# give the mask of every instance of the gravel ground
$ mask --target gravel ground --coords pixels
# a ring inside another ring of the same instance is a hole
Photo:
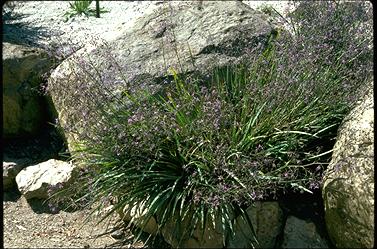
[[[104,214],[90,214],[93,210],[90,208],[69,212],[70,211],[60,211],[57,213],[52,213],[46,204],[41,200],[34,199],[30,200],[26,200],[19,192],[16,188],[7,192],[3,192],[3,230],[4,248],[171,248],[159,235],[153,240],[148,239],[149,235],[143,232],[137,241],[135,241],[136,232],[131,230],[115,213],[101,223],[97,223]]]
[[[36,200],[28,201],[14,190],[3,194],[3,206],[4,218],[3,222],[4,232],[3,236],[4,240],[4,248],[79,248],[103,248],[107,247],[130,248],[133,235],[129,230],[123,231],[122,240],[115,240],[109,233],[98,237],[96,236],[107,232],[111,232],[117,222],[118,217],[114,215],[111,219],[97,225],[98,218],[91,218],[88,222],[84,223],[85,218],[89,215],[90,209],[71,212],[60,211],[59,213],[55,214],[50,213],[46,207],[41,201]],[[145,245],[141,242],[137,242],[131,246],[137,248],[141,248]],[[122,231],[118,229],[118,234]]]

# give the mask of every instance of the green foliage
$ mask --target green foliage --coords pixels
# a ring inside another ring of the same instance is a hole
[[[76,15],[82,15],[84,14],[86,16],[96,16],[97,11],[100,13],[104,13],[109,12],[103,8],[98,8],[100,7],[98,6],[95,7],[100,9],[94,9],[90,8],[90,6],[93,1],[89,0],[91,1],[83,0],[85,1],[79,1],[69,2],[70,8],[64,15],[66,17],[66,21],[70,18]]]
[[[329,162],[338,126],[357,100],[357,94],[372,78],[372,50],[368,47],[371,38],[357,30],[354,25],[362,15],[347,5],[334,5],[329,2],[321,5],[303,3],[292,18],[297,25],[295,37],[281,36],[268,44],[261,55],[256,56],[250,55],[250,61],[242,65],[215,69],[210,75],[179,75],[171,68],[172,81],[160,92],[137,92],[128,90],[126,82],[121,96],[116,96],[104,82],[95,80],[76,92],[78,116],[84,113],[79,127],[85,127],[85,131],[72,127],[62,127],[76,133],[79,139],[76,145],[79,149],[73,153],[73,160],[83,167],[85,177],[71,188],[80,188],[84,193],[82,198],[99,202],[109,198],[117,198],[113,211],[143,203],[147,214],[137,221],[141,227],[152,217],[156,217],[161,230],[174,217],[176,238],[180,238],[181,242],[192,235],[195,228],[216,227],[223,233],[223,244],[234,232],[234,217],[240,216],[249,221],[243,210],[257,201],[276,199],[290,191],[318,191],[324,169]],[[313,23],[309,17],[312,12],[322,17]],[[83,100],[95,107],[90,109],[82,104]],[[305,28],[297,24],[307,23]]]

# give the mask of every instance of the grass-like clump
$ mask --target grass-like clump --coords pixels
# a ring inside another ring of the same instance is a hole
[[[86,129],[76,130],[81,140],[75,145],[81,149],[71,153],[75,161],[86,166],[85,181],[80,181],[78,188],[85,189],[84,199],[89,196],[95,200],[117,197],[116,210],[128,205],[133,206],[143,202],[148,214],[139,223],[147,222],[150,216],[157,217],[161,228],[173,217],[179,217],[178,221],[189,218],[192,223],[181,231],[181,239],[189,236],[196,227],[204,227],[209,218],[213,221],[220,220],[224,235],[232,233],[234,222],[230,217],[241,213],[256,201],[276,199],[290,191],[319,191],[323,172],[330,160],[339,124],[352,107],[365,86],[372,80],[372,61],[371,35],[367,33],[372,14],[366,10],[362,2],[340,3],[333,2],[301,2],[290,16],[290,22],[295,32],[293,36],[281,33],[276,40],[271,40],[261,55],[250,55],[250,60],[244,64],[215,69],[211,74],[203,76],[177,74],[172,68],[173,81],[157,93],[124,91],[121,97],[117,97],[101,83],[93,81],[91,86],[97,86],[100,91],[78,92],[77,99],[84,98],[95,103],[95,107],[80,121]],[[102,95],[113,96],[103,102]],[[77,111],[82,111],[78,102]]]
[[[72,16],[80,15],[78,16],[85,15],[86,17],[90,16],[94,16],[99,17],[100,13],[104,13],[109,12],[103,8],[99,8],[99,0],[96,0],[96,9],[94,9],[90,8],[90,6],[93,1],[89,0],[79,0],[77,1],[69,2],[69,10],[68,10],[64,13],[65,21],[68,21],[68,19],[74,17]]]

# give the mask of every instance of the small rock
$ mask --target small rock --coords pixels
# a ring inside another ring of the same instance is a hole
[[[20,171],[18,175],[16,176],[16,180],[19,191],[23,194],[26,199],[37,198],[43,199],[48,198],[48,189],[52,190],[53,186],[60,185],[63,187],[67,184],[73,180],[73,172],[74,168],[72,164],[67,162],[51,159],[47,161],[36,165],[30,166]],[[50,194],[53,194],[53,190]]]

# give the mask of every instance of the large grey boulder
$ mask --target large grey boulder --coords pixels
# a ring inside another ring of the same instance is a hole
[[[313,222],[302,220],[296,217],[292,216],[288,216],[284,229],[284,237],[283,242],[281,248],[330,248],[327,242],[318,232],[316,226]]]
[[[246,211],[251,221],[258,240],[258,245],[255,241],[250,226],[240,217],[236,218],[235,236],[228,241],[227,249],[228,248],[275,248],[277,237],[282,233],[283,227],[283,212],[278,203],[279,202],[256,202],[255,205],[249,207]]]
[[[335,246],[339,248],[372,248],[374,245],[374,138],[374,114],[373,91],[373,82],[369,90],[358,104],[349,114],[344,120],[338,132],[337,142],[334,147],[332,159],[325,173],[322,192],[325,208],[325,217],[327,229],[330,237]]]
[[[161,90],[166,83],[172,82],[165,76],[173,74],[168,70],[172,68],[179,73],[190,73],[197,72],[205,75],[214,68],[238,63],[261,50],[270,38],[276,36],[276,30],[267,20],[265,15],[238,1],[207,1],[197,2],[174,1],[162,4],[150,14],[145,15],[136,20],[133,26],[125,28],[118,27],[118,35],[106,42],[94,41],[67,59],[56,68],[49,79],[49,88],[63,128],[79,127],[84,115],[91,113],[91,108],[97,108],[92,100],[95,93],[94,81],[100,82],[101,88],[108,88],[117,96],[121,96],[124,91],[136,92],[147,89],[154,92]],[[102,96],[106,91],[100,88],[96,103],[107,102],[115,96],[108,97]],[[65,131],[69,143],[74,138],[71,132]],[[92,97],[88,97],[88,93],[92,93]]]
[[[38,92],[39,85],[42,83],[41,75],[52,68],[53,60],[43,50],[36,48],[3,42],[3,70],[2,74],[3,86],[3,137],[7,138],[33,134],[37,132],[45,118],[46,110],[43,104],[43,98]]]
[[[75,179],[75,175],[74,166],[70,163],[53,159],[48,160],[48,161],[35,165],[27,167],[20,171],[16,177],[16,180],[19,191],[23,194],[26,199],[36,198],[41,199],[49,198],[49,194],[55,194],[53,193],[59,189],[55,186],[61,186],[60,190],[65,187],[69,184]]]

